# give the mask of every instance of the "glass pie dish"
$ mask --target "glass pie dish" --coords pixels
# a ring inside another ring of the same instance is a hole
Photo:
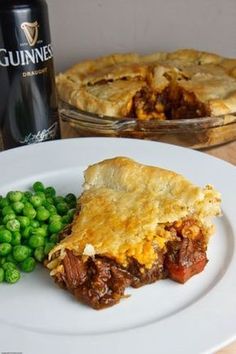
[[[236,113],[227,114],[219,116],[185,119],[159,120],[155,119],[151,120],[139,120],[135,118],[119,118],[104,116],[83,111],[60,100],[59,103],[59,110],[61,121],[63,137],[113,137],[134,138],[158,141],[196,149],[202,149],[223,144],[232,141],[236,139]]]

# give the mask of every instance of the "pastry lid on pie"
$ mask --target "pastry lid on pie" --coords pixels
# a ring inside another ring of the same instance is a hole
[[[77,64],[57,77],[57,85],[59,96],[62,100],[84,111],[112,117],[130,117],[145,120],[155,119],[160,120],[204,117],[209,116],[217,116],[236,112],[236,59],[228,59],[215,54],[186,49],[168,53],[156,53],[144,56],[136,54],[115,54],[92,60],[88,60]]]

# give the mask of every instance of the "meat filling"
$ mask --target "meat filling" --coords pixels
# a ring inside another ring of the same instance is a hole
[[[56,282],[62,287],[67,289],[80,301],[87,304],[96,309],[100,309],[111,306],[119,302],[122,297],[124,297],[125,288],[129,286],[136,288],[154,282],[159,279],[168,278],[181,283],[186,282],[189,278],[203,270],[207,262],[206,251],[206,247],[201,229],[194,220],[185,220],[184,222],[178,223],[168,226],[168,230],[174,233],[175,237],[175,241],[169,241],[167,245],[167,251],[164,253],[159,253],[156,261],[153,265],[151,269],[147,269],[131,257],[128,267],[124,268],[112,259],[100,256],[90,257],[85,261],[79,256],[74,255],[72,251],[66,249],[66,255],[62,261],[63,268],[63,272],[58,272],[54,277]],[[187,234],[190,238],[186,238]]]
[[[137,118],[142,120],[149,119],[158,119],[162,120],[167,119],[171,120],[171,119],[194,118],[207,116],[209,113],[205,105],[197,100],[196,96],[191,92],[186,91],[182,88],[174,84],[169,86],[164,90],[160,93],[156,93],[147,87],[136,93],[133,99],[133,102],[131,110],[127,116]]]

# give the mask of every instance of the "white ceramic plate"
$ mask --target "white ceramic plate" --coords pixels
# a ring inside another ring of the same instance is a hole
[[[209,262],[204,272],[192,278],[184,286],[168,280],[163,280],[136,290],[127,289],[132,296],[113,307],[102,311],[96,311],[77,302],[69,293],[58,288],[50,278],[46,270],[39,267],[34,273],[24,275],[22,280],[14,286],[4,284],[0,285],[0,352],[21,352],[25,354],[72,354],[76,353],[91,354],[114,354],[133,353],[138,354],[175,353],[188,354],[212,352],[225,345],[236,338],[236,256],[235,247],[236,225],[236,169],[232,165],[202,153],[174,146],[153,142],[137,140],[102,138],[83,138],[51,142],[15,149],[0,153],[0,194],[17,189],[27,189],[35,180],[41,180],[47,185],[55,185],[60,193],[65,194],[69,192],[80,193],[83,177],[83,171],[88,165],[106,158],[122,155],[131,157],[143,163],[161,166],[183,174],[193,182],[200,185],[211,183],[222,193],[222,207],[224,216],[216,221],[217,231],[210,243],[208,253]]]

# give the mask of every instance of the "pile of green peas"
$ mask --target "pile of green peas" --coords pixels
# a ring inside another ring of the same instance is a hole
[[[22,192],[20,191],[10,191],[4,196],[0,196],[0,283],[4,281],[11,284],[16,283],[21,277],[21,271],[26,272],[31,272],[35,269],[37,261],[42,263],[50,251],[58,241],[58,235],[68,224],[72,222],[76,206],[76,198],[74,194],[70,193],[65,196],[58,196],[54,187],[45,187],[42,182],[38,181],[33,184],[31,191]]]

